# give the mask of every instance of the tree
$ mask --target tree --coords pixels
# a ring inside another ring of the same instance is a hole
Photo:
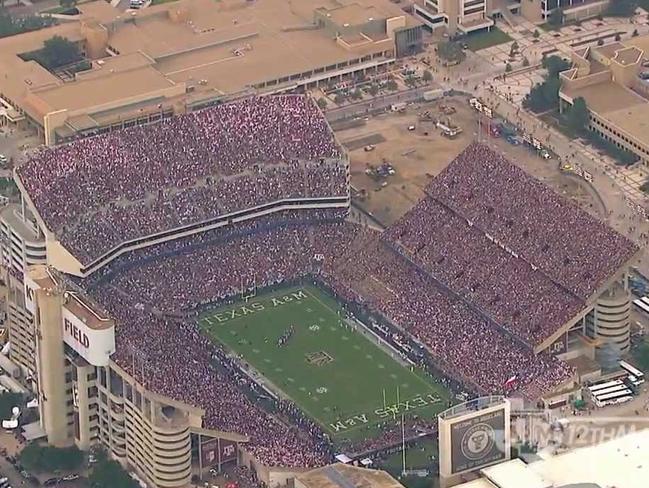
[[[0,8],[0,38],[10,36],[21,33],[40,29],[44,27],[49,26],[56,23],[56,19],[49,17],[27,16],[13,18],[7,10]]]
[[[542,93],[548,107],[552,107],[557,105],[559,100],[559,91],[561,84],[558,78],[554,77],[552,78],[548,78],[542,85]]]
[[[508,62],[505,67],[505,71],[506,73],[510,73],[513,69],[511,64]]]
[[[548,72],[548,77],[553,77],[557,76],[560,72],[564,71],[570,68],[571,63],[558,56],[554,55],[548,57],[544,57],[542,61],[542,65]]]
[[[522,63],[523,67],[528,67],[530,64],[530,62],[528,58],[526,57],[524,57]]]
[[[535,29],[533,33],[533,37],[534,39],[538,39],[540,37],[540,33],[538,29]]]
[[[345,96],[340,93],[337,93],[334,98],[334,102],[338,105],[339,105],[345,102],[346,99]]]
[[[138,484],[122,467],[118,462],[111,460],[105,460],[102,462],[98,462],[93,469],[89,477],[89,483],[91,488],[139,488]]]
[[[386,88],[391,91],[396,91],[398,88],[398,86],[395,80],[391,79],[392,80],[388,80],[386,84]]]
[[[37,60],[41,62],[47,69],[53,69],[81,60],[81,55],[76,44],[61,36],[55,36],[44,42],[44,47],[37,53]]]
[[[57,470],[70,471],[78,469],[83,462],[83,455],[76,446],[65,448],[58,448],[50,446],[43,446],[35,442],[30,444],[21,451],[20,458],[20,462],[28,471],[39,472],[52,472]]]
[[[616,33],[614,40],[617,42],[621,41],[621,37],[620,33]]]
[[[373,83],[369,86],[368,90],[369,94],[374,97],[378,94],[379,90],[379,87],[374,83]]]
[[[67,9],[74,7],[76,4],[77,3],[76,0],[59,0],[60,6]]]
[[[567,113],[567,123],[570,129],[575,133],[584,133],[588,127],[589,119],[589,112],[584,98],[578,96],[574,101],[572,106]]]
[[[511,46],[510,51],[510,57],[514,57],[517,52],[518,52],[519,48],[518,42],[514,41]]]
[[[361,90],[357,88],[351,93],[352,100],[353,99],[358,100],[362,99],[363,96]]]
[[[12,409],[17,406],[22,409],[24,402],[24,397],[18,393],[5,392],[0,395],[0,419],[8,419],[12,417]]]
[[[433,80],[433,76],[431,72],[429,70],[425,70],[423,73],[422,77],[423,81],[428,83],[429,82]]]
[[[542,58],[542,66],[547,69],[548,73],[543,83],[535,85],[523,101],[525,107],[535,112],[540,112],[556,108],[559,102],[559,91],[561,84],[559,77],[559,73],[571,67],[569,62],[558,56],[550,56]]]
[[[326,109],[327,105],[327,101],[324,97],[317,99],[317,104],[321,110],[322,110]]]
[[[443,60],[447,62],[454,63],[460,63],[466,58],[466,54],[459,43],[454,41],[445,41],[439,43],[437,49],[437,53],[439,57]]]
[[[547,19],[548,23],[549,24],[554,27],[557,27],[563,24],[564,20],[564,13],[562,9],[560,8],[555,8],[550,14]]]
[[[598,39],[597,44],[599,46],[603,46],[604,44],[604,40],[602,39]]]
[[[637,29],[634,29],[633,33],[632,31],[632,37],[637,37],[639,34]]]

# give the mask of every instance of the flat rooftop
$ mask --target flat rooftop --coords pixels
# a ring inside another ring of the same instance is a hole
[[[555,486],[583,483],[594,483],[602,487],[631,488],[646,488],[649,477],[649,464],[646,459],[649,451],[649,430],[642,430],[615,439],[588,447],[578,449],[529,464],[530,469],[544,478],[551,481]]]
[[[648,101],[639,95],[628,89],[612,81],[605,83],[600,83],[582,88],[576,89],[564,89],[563,92],[573,98],[583,97],[586,101],[588,108],[594,111],[600,115],[608,117],[608,114],[623,109],[629,109],[633,107],[641,107],[648,108]]]
[[[625,85],[616,81],[609,67],[600,63],[592,56],[586,55],[589,51],[585,49],[574,52],[579,56],[587,57],[590,64],[590,73],[581,77],[573,75],[569,81],[565,81],[561,89],[561,93],[573,99],[581,97],[585,99],[588,108],[649,148],[649,125],[646,120],[649,112],[649,99],[632,90],[633,84]],[[619,65],[628,66],[634,69],[641,69],[639,64],[647,55],[649,47],[649,36],[645,36],[601,46],[589,48],[592,52],[600,55]],[[605,71],[609,73],[607,82],[600,78],[596,79],[600,82],[585,81],[591,85],[581,87],[574,87],[570,85],[582,83],[582,79]],[[635,87],[641,93],[641,87]]]
[[[259,0],[253,2],[242,0],[181,0],[124,13],[101,0],[80,5],[80,21],[72,21],[38,31],[0,39],[0,71],[9,74],[0,78],[0,92],[39,122],[47,113],[65,109],[92,114],[105,106],[167,90],[166,97],[172,100],[182,96],[195,100],[215,98],[221,95],[242,92],[254,86],[292,76],[299,77],[319,69],[333,67],[371,55],[394,54],[394,41],[384,32],[381,36],[374,27],[364,41],[348,44],[337,42],[334,31],[314,22],[317,12],[346,27],[401,17],[406,27],[421,24],[398,6],[387,0]],[[18,55],[40,49],[45,41],[55,35],[95,48],[91,70],[77,73],[73,79],[65,81],[34,62],[25,62]],[[97,57],[97,52],[102,53],[105,43],[106,55]]]
[[[368,487],[377,488],[404,488],[401,484],[389,474],[385,471],[362,468],[340,463],[335,464],[312,470],[298,476],[296,480],[296,486],[303,486],[306,488],[364,488]]]
[[[628,46],[633,46],[638,48],[645,52],[645,58],[647,57],[647,53],[649,53],[649,35],[634,37],[624,41],[624,44]]]
[[[107,315],[103,316],[99,315],[98,311],[92,306],[84,302],[85,297],[83,298],[75,293],[70,293],[71,298],[64,306],[77,317],[78,317],[90,328],[94,330],[103,330],[113,327],[115,322]]]
[[[606,113],[606,118],[616,125],[624,130],[632,136],[649,144],[649,100],[644,103]]]
[[[108,104],[117,99],[134,97],[173,86],[174,82],[166,78],[158,71],[149,66],[117,73],[107,72],[105,76],[85,79],[76,83],[64,83],[51,88],[36,91],[26,98],[26,103],[43,112],[47,113],[64,108],[73,111],[77,111],[89,106],[100,106]]]
[[[521,459],[513,459],[513,460],[483,469],[482,474],[489,480],[499,487],[507,487],[512,486],[528,488],[552,488],[552,484],[543,478],[543,476],[530,469]]]
[[[506,462],[481,470],[482,480],[491,480],[493,484],[499,488],[613,488],[646,488],[649,477],[649,463],[647,463],[647,453],[649,449],[649,430],[645,429],[627,434],[589,447],[580,448],[558,455],[543,456],[540,460],[527,464],[519,459]],[[456,486],[456,488],[483,488],[479,483],[471,482]]]

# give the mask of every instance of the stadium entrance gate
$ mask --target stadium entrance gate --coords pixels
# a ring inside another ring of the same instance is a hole
[[[204,469],[211,468],[216,468],[220,473],[222,470],[222,466],[229,462],[236,462],[238,466],[238,445],[236,441],[217,437],[212,437],[199,433],[197,436],[198,458],[199,464],[199,471],[202,475]]]

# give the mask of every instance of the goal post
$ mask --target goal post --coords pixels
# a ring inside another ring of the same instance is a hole
[[[257,289],[256,276],[257,275],[253,274],[251,279],[246,280],[247,277],[241,276],[241,297],[242,301],[246,302],[250,299],[255,297],[257,294]]]

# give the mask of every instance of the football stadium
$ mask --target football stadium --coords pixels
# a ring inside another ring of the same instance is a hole
[[[23,368],[37,376],[43,430],[50,443],[88,449],[99,443],[153,486],[180,487],[210,469],[235,471],[237,476],[273,487],[285,484],[306,468],[325,465],[337,456],[359,460],[435,433],[438,413],[457,397],[506,394],[555,409],[574,399],[586,372],[580,365],[603,347],[629,348],[627,271],[640,252],[637,246],[482,143],[472,143],[427,185],[425,197],[387,230],[350,222],[349,159],[312,98],[284,95],[251,98],[34,152],[15,172],[24,203],[21,216],[37,227],[43,251],[24,268],[11,260],[10,282],[17,309],[34,324],[11,337],[17,351],[36,345],[37,357],[15,356]]]

